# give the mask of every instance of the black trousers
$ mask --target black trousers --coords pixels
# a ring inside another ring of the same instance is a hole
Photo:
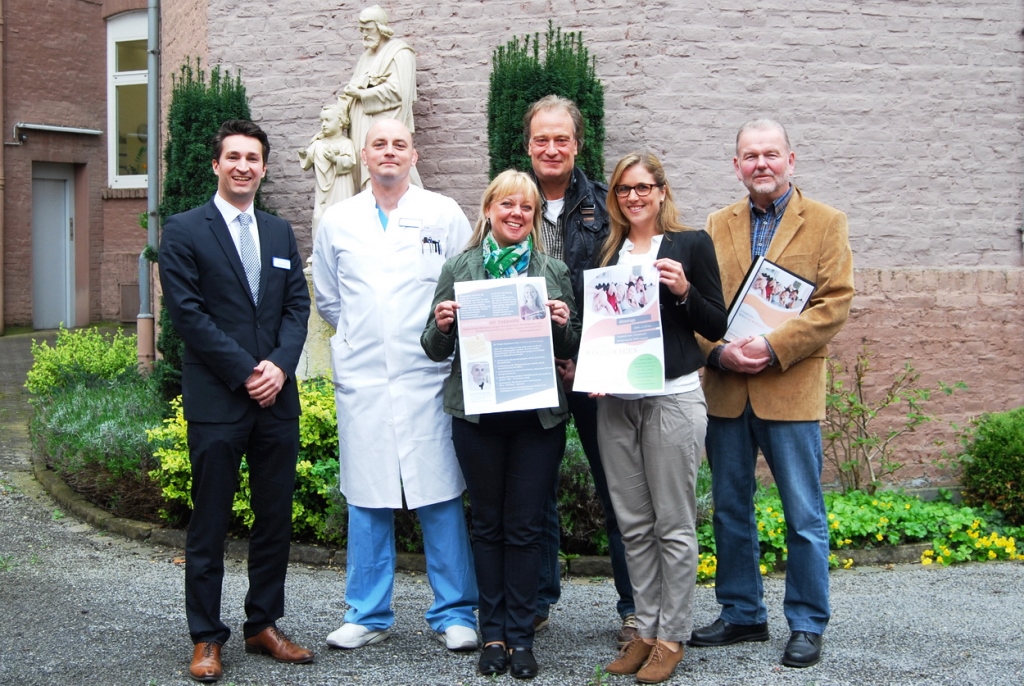
[[[226,642],[231,631],[220,619],[222,581],[224,573],[224,545],[231,518],[233,497],[238,487],[240,462],[244,453],[249,469],[250,504],[254,515],[248,554],[249,589],[245,599],[246,620],[242,631],[246,638],[256,635],[284,615],[284,587],[290,544],[292,504],[299,439],[298,418],[282,420],[254,402],[241,420],[231,424],[189,422],[188,437],[193,482],[191,491],[193,510],[187,534],[185,588],[187,622],[193,642]]]
[[[475,569],[479,591],[479,621],[483,642],[504,641],[508,647],[532,647],[541,555],[541,541],[544,525],[545,503],[557,477],[565,439],[565,424],[544,430],[534,410],[483,415],[479,424],[453,417],[452,438],[468,490],[472,512],[472,537]]]

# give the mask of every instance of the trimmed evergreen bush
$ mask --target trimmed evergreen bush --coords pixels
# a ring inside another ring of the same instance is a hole
[[[1024,407],[1006,412],[987,415],[980,420],[961,462],[963,467],[962,492],[965,502],[974,505],[987,505],[1000,512],[1014,525],[1024,525]]]
[[[203,205],[216,193],[218,180],[211,167],[211,141],[223,122],[230,119],[251,119],[245,88],[238,75],[233,78],[217,66],[211,70],[208,81],[197,59],[194,68],[190,58],[173,79],[171,101],[168,111],[168,138],[164,151],[165,170],[161,203],[159,211],[162,218]],[[154,365],[154,381],[166,401],[180,395],[181,365],[184,344],[174,329],[165,307],[161,306],[157,346],[162,356]],[[265,210],[259,190],[255,200],[256,207]]]
[[[550,22],[544,40],[544,60],[540,56],[541,35],[537,33],[519,38],[515,37],[504,46],[500,46],[493,52],[488,103],[488,130],[491,179],[508,168],[528,170],[532,167],[524,146],[523,131],[523,117],[530,104],[547,95],[559,95],[574,101],[582,113],[585,123],[585,139],[575,163],[592,179],[604,180],[603,142],[605,135],[604,127],[603,88],[595,73],[595,62],[583,44],[582,33],[572,32],[563,33]]]

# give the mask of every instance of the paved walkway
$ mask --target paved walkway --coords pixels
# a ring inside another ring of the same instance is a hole
[[[0,654],[0,684],[39,685],[188,685],[187,665],[191,652],[183,611],[182,551],[112,536],[65,515],[31,476],[26,424],[30,412],[20,387],[29,362],[29,336],[0,337],[0,624],[6,631]],[[765,579],[772,640],[717,649],[689,649],[670,684],[1024,684],[1024,563],[993,563],[942,568],[911,565],[888,568],[865,567],[832,574],[833,619],[827,634],[824,662],[807,670],[788,669],[777,664],[789,633],[781,612],[782,578]],[[422,616],[430,601],[429,587],[423,575],[399,574],[395,590],[396,624],[390,641],[355,651],[328,651],[323,638],[340,624],[345,608],[343,570],[294,564],[289,572],[287,613],[280,626],[298,641],[319,651],[315,665],[282,666],[265,657],[245,655],[238,634],[225,646],[225,685],[442,685],[512,683],[510,676],[490,680],[475,675],[476,655],[449,654],[431,638]],[[542,670],[534,685],[594,684],[595,667],[613,658],[614,589],[605,578],[572,578],[565,583],[562,602],[554,609],[552,628],[538,636],[535,650]],[[240,628],[246,583],[243,563],[228,562],[223,614],[230,626]],[[695,597],[694,620],[700,626],[718,615],[712,588],[700,587]],[[633,684],[629,677],[605,677],[601,684]]]

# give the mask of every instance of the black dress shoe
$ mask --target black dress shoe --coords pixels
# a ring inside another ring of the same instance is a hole
[[[769,637],[767,623],[763,623],[751,625],[736,625],[719,618],[710,625],[693,631],[688,645],[698,647],[706,647],[725,646],[741,642],[767,641]]]
[[[810,667],[818,663],[821,659],[823,644],[823,635],[800,631],[793,631],[784,652],[781,663],[786,666],[798,668]]]
[[[508,654],[504,645],[496,644],[492,644],[484,647],[478,662],[478,670],[481,675],[485,676],[500,675],[505,673],[508,669]]]
[[[531,679],[538,675],[538,665],[535,659],[531,648],[513,648],[510,654],[510,672],[513,677],[519,679]]]

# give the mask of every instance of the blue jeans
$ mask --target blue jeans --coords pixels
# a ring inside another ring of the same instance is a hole
[[[767,621],[759,563],[759,541],[753,501],[756,489],[755,468],[759,448],[764,456],[780,493],[786,522],[788,551],[784,611],[791,630],[823,634],[830,617],[828,565],[829,543],[827,517],[820,483],[823,461],[819,421],[768,421],[756,417],[748,403],[740,417],[733,419],[710,417],[706,445],[712,476],[714,507],[713,521],[717,552],[716,596],[721,607],[721,619],[733,624],[749,625]]]
[[[610,497],[597,440],[597,401],[583,393],[569,392],[568,397],[569,405],[595,484],[595,490],[603,511],[615,587],[619,597],[616,608],[621,618],[635,612],[633,592],[626,561],[624,546]],[[544,517],[544,536],[541,542],[542,553],[540,583],[537,602],[537,615],[544,617],[548,616],[552,605],[556,604],[560,597],[560,569],[559,565],[560,523],[557,509],[559,481],[557,478],[545,506]]]
[[[423,532],[428,579],[434,592],[434,601],[426,615],[427,624],[436,632],[442,632],[454,624],[475,628],[476,620],[474,613],[478,595],[462,501],[461,497],[415,509]],[[362,625],[372,630],[387,629],[394,623],[394,615],[391,605],[396,559],[393,510],[389,508],[363,508],[349,504],[346,592],[346,602],[350,606],[343,621]]]

